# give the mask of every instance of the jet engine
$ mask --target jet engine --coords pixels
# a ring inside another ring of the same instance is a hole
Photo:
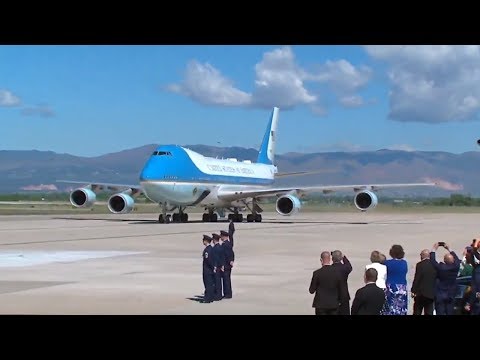
[[[292,215],[296,213],[300,210],[301,206],[301,202],[298,198],[294,196],[289,194],[290,195],[284,195],[278,198],[276,202],[276,211],[281,215],[287,216]]]
[[[378,200],[377,196],[373,192],[366,190],[357,193],[354,198],[354,203],[357,209],[362,210],[360,211],[365,211],[373,209],[377,206],[378,202]]]
[[[113,213],[118,214],[129,213],[133,210],[134,206],[134,199],[130,196],[124,193],[118,193],[120,194],[115,194],[110,197],[108,201],[108,209]]]
[[[93,206],[96,200],[96,195],[92,190],[85,188],[80,188],[71,192],[70,197],[70,201],[73,206],[81,208],[88,208]]]

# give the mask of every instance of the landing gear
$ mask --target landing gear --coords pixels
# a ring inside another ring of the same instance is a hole
[[[159,223],[165,223],[167,224],[171,222],[171,217],[170,215],[166,215],[160,214],[158,219]]]
[[[180,212],[176,213],[171,214],[173,215],[167,214],[167,209],[166,204],[162,204],[162,214],[160,214],[158,219],[159,223],[167,223],[167,224],[171,222],[178,223],[184,223],[188,222],[188,214],[184,213],[182,207],[179,207],[179,211]],[[175,208],[171,209],[169,210],[171,211],[175,209]]]
[[[247,222],[261,222],[262,220],[262,215],[257,211],[262,211],[262,210],[258,205],[255,198],[252,201],[252,207],[251,209],[249,208],[252,212],[252,214],[248,214],[247,217]]]
[[[262,215],[260,214],[248,214],[247,217],[247,222],[261,222],[262,220]]]
[[[228,216],[228,220],[233,220],[235,222],[243,222],[243,214],[236,212],[238,213],[229,214]]]
[[[208,209],[209,211],[208,213],[204,213],[202,217],[202,221],[205,222],[217,222],[218,220],[218,215],[212,211],[215,209]]]
[[[179,208],[179,212],[172,215],[173,219],[173,222],[180,223],[184,223],[188,222],[188,214],[184,213],[184,208],[180,207]]]
[[[188,214],[181,212],[183,213],[174,213],[172,216],[173,222],[178,223],[184,223],[188,222]]]

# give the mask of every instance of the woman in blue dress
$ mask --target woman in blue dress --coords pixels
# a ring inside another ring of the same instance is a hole
[[[393,245],[389,252],[391,259],[386,260],[384,264],[387,266],[386,290],[386,300],[385,307],[381,314],[388,315],[407,315],[408,305],[407,277],[408,267],[406,260],[404,260],[405,253],[401,245]]]

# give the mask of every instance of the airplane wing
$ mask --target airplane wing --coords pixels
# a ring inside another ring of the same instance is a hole
[[[55,181],[59,183],[64,183],[79,184],[85,186],[89,186],[94,191],[100,191],[104,190],[109,191],[116,191],[114,192],[129,190],[129,188],[132,192],[132,195],[138,195],[142,193],[142,189],[140,185],[115,184],[111,183],[104,183],[94,182],[82,181],[60,180]]]
[[[292,176],[307,175],[320,173],[333,172],[333,170],[323,169],[321,170],[303,171],[295,172],[277,173],[275,174],[275,178],[279,178]]]
[[[321,192],[325,194],[337,191],[348,190],[358,191],[365,190],[371,190],[373,191],[390,188],[405,187],[428,186],[436,186],[436,183],[411,183],[407,184],[385,184],[363,185],[344,185],[322,186],[300,187],[284,187],[260,189],[234,191],[228,190],[224,191],[220,190],[218,196],[221,200],[232,201],[248,198],[257,198],[272,197],[290,193],[295,193],[300,197],[308,193],[312,193]]]

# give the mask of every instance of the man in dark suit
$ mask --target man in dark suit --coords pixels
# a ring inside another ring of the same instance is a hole
[[[348,289],[348,277],[352,270],[352,266],[346,256],[342,254],[342,252],[338,250],[334,250],[332,254],[333,267],[339,272],[344,282],[344,285],[346,289],[346,293],[345,297],[341,299],[339,310],[339,315],[350,315],[350,300],[351,298]]]
[[[321,253],[321,261],[322,267],[314,271],[311,281],[309,289],[310,294],[315,294],[312,306],[315,310],[315,315],[337,315],[341,299],[344,299],[346,295],[346,290],[343,279],[339,271],[332,266],[331,254],[326,251]]]
[[[448,252],[444,257],[444,262],[438,263],[435,258],[435,252],[440,245],[439,243],[435,243],[430,254],[430,260],[434,266],[437,272],[437,280],[435,298],[435,307],[437,315],[453,315],[454,311],[454,300],[457,288],[456,280],[459,270],[461,261],[455,253],[454,251],[450,251],[448,245],[444,243],[441,244]]]
[[[376,285],[376,281],[378,277],[378,271],[374,268],[370,268],[365,271],[364,278],[365,286],[357,290],[352,304],[351,313],[353,315],[379,315],[385,303],[385,291]]]
[[[433,315],[434,306],[435,290],[437,272],[434,266],[430,260],[430,253],[428,249],[423,249],[420,254],[420,261],[416,265],[415,273],[413,283],[411,289],[411,295],[414,299],[413,311],[413,315],[421,315],[423,310],[424,315]]]
[[[232,249],[234,245],[234,241],[233,237],[235,230],[234,222],[233,219],[230,219],[230,220],[228,231],[228,235],[231,243]]]

